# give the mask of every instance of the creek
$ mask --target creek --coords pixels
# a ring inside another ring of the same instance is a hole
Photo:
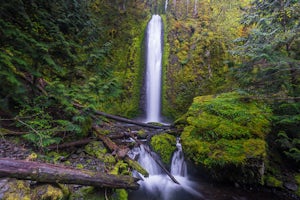
[[[189,168],[185,160],[181,145],[178,138],[176,144],[177,149],[173,155],[171,164],[169,167],[170,172],[179,183],[179,184],[174,183],[168,175],[161,168],[157,162],[161,162],[159,156],[154,152],[145,144],[134,148],[129,152],[129,156],[137,159],[140,164],[149,172],[149,177],[145,177],[137,172],[134,172],[134,176],[142,179],[139,182],[140,186],[139,190],[129,192],[129,200],[185,200],[241,200],[266,200],[270,199],[275,200],[280,200],[281,198],[270,192],[265,191],[261,192],[249,190],[245,190],[229,185],[217,185],[202,178],[202,176],[192,172],[196,170],[190,164]],[[143,122],[157,122],[162,123],[161,111],[161,84],[162,62],[163,31],[162,18],[158,15],[153,15],[147,26],[146,37],[146,59],[147,61],[145,82],[146,90],[146,102],[145,111],[146,117]]]

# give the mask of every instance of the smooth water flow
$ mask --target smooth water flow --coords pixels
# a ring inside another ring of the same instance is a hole
[[[141,188],[137,191],[130,193],[129,199],[134,200],[138,200],[142,199],[145,200],[149,199],[154,200],[180,200],[184,199],[195,200],[199,200],[203,199],[203,195],[196,191],[197,184],[191,181],[185,176],[183,174],[187,175],[186,166],[183,157],[181,146],[178,139],[177,146],[177,151],[173,154],[171,170],[175,172],[171,174],[175,177],[175,179],[181,184],[177,184],[172,181],[169,176],[167,176],[161,168],[155,161],[160,161],[159,156],[154,153],[150,151],[148,146],[142,145],[133,149],[129,155],[129,156],[133,158],[136,156],[138,157],[138,161],[142,167],[144,167],[149,173],[149,177],[144,177],[140,174],[136,172],[134,175],[141,178],[143,180],[139,182]],[[147,151],[144,149],[148,149]]]
[[[146,51],[147,53],[146,60],[147,58],[146,73],[146,122],[160,122],[160,116],[161,94],[161,82],[162,60],[162,18],[158,15],[153,15],[147,27]]]
[[[168,0],[166,0],[165,3],[165,13],[167,11],[168,5]]]
[[[186,177],[187,175],[187,167],[182,150],[182,147],[179,140],[181,139],[177,138],[176,147],[177,145],[177,150],[174,154],[172,158],[171,167],[171,173],[172,175],[176,175]]]

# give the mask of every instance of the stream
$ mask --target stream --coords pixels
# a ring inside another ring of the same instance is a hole
[[[170,172],[179,183],[179,184],[174,183],[164,170],[163,171],[157,162],[160,158],[155,152],[152,152],[146,144],[136,147],[129,152],[130,157],[137,160],[149,173],[149,177],[145,177],[137,172],[132,175],[141,179],[139,182],[140,186],[139,190],[129,192],[129,200],[215,200],[273,200],[288,199],[286,198],[281,198],[270,192],[247,191],[230,185],[216,185],[211,183],[204,179],[198,178],[202,176],[192,174],[188,172],[196,171],[190,167],[190,169],[185,161],[181,145],[179,139],[177,139],[177,149],[173,155],[171,164],[169,167]],[[142,122],[155,122],[162,123],[161,108],[161,85],[162,61],[163,31],[162,20],[159,15],[153,15],[147,26],[146,37],[146,75],[144,85],[146,89],[145,110],[145,118]],[[165,9],[167,9],[167,0]]]
[[[170,168],[170,172],[180,184],[174,183],[163,171],[153,158],[154,157],[158,160],[160,160],[159,156],[154,152],[150,151],[151,155],[144,149],[149,148],[146,144],[139,147],[135,147],[128,155],[132,158],[138,157],[138,162],[151,174],[147,178],[137,172],[134,172],[134,176],[143,180],[139,181],[140,186],[140,190],[129,192],[129,200],[255,200],[277,200],[288,199],[285,197],[280,197],[273,193],[265,191],[258,192],[258,191],[245,190],[228,185],[213,184],[204,179],[190,175],[188,172],[189,171],[186,163],[184,157],[179,140],[178,139],[176,145],[178,150],[174,152]]]

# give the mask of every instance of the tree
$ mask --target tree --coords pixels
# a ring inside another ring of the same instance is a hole
[[[299,22],[300,12],[300,3],[296,0],[277,0],[273,1],[269,0],[255,0],[247,11],[242,22],[245,26],[245,28],[251,29],[249,34],[246,38],[241,38],[237,41],[243,44],[236,49],[236,52],[244,57],[244,62],[242,67],[238,69],[238,77],[246,88],[252,91],[262,92],[268,94],[290,96],[297,96],[300,92],[299,82],[300,74],[300,59],[299,55],[300,33],[299,34],[300,26]]]

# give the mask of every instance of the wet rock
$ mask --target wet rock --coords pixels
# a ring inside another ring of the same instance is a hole
[[[290,182],[286,182],[285,184],[284,182],[284,187],[288,189],[289,190],[293,191],[297,191],[298,189],[298,188],[297,184]]]

